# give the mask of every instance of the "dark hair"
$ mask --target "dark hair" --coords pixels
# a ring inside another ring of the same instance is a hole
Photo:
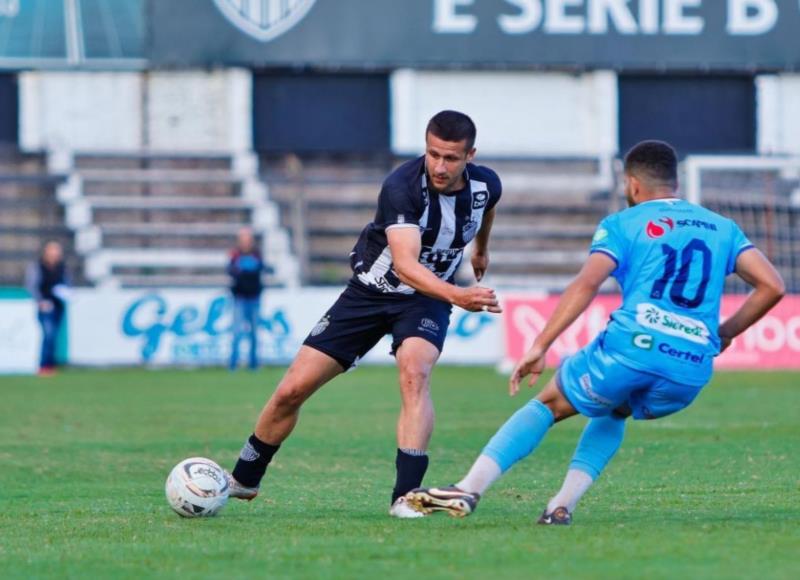
[[[666,142],[654,140],[647,140],[639,143],[630,150],[625,157],[624,167],[627,174],[635,176],[651,182],[655,185],[667,186],[675,190],[678,186],[678,160],[675,150]]]
[[[451,142],[466,141],[466,151],[470,151],[473,148],[476,137],[476,126],[470,117],[460,112],[449,110],[445,110],[438,113],[430,119],[426,129],[426,135],[429,133],[445,141]]]

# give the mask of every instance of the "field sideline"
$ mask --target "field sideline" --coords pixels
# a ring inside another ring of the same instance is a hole
[[[642,577],[651,578],[796,578],[800,572],[800,476],[798,411],[800,395],[797,373],[721,373],[690,410],[657,422],[630,424],[622,450],[576,513],[574,525],[565,529],[533,525],[549,495],[558,488],[584,419],[557,426],[532,457],[518,466],[490,491],[474,516],[461,521],[442,516],[400,522],[386,516],[394,472],[394,428],[399,401],[394,369],[372,367],[343,375],[309,402],[294,436],[285,444],[267,475],[265,493],[250,504],[231,502],[217,519],[183,520],[170,511],[163,496],[163,482],[171,466],[189,455],[207,455],[229,469],[263,402],[282,369],[233,374],[222,371],[67,371],[52,379],[0,377],[0,578],[121,577],[420,578]],[[505,378],[486,368],[440,367],[433,376],[438,423],[432,445],[428,484],[450,484],[463,473],[491,434],[527,398],[510,399],[505,393]]]

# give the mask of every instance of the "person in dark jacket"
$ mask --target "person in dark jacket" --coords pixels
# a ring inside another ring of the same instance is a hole
[[[231,278],[231,291],[233,296],[234,314],[232,333],[233,337],[229,367],[232,371],[237,368],[239,356],[239,346],[242,338],[247,335],[250,341],[249,368],[254,371],[258,365],[257,331],[259,322],[260,302],[260,296],[263,289],[262,274],[266,269],[260,253],[256,247],[252,229],[243,227],[237,234],[237,247],[231,252],[227,272]]]
[[[39,260],[29,265],[26,275],[26,287],[37,304],[38,319],[42,328],[42,342],[39,375],[44,376],[51,376],[55,373],[57,340],[65,313],[65,305],[68,295],[69,281],[63,258],[63,251],[61,245],[54,241],[49,241],[44,246]]]

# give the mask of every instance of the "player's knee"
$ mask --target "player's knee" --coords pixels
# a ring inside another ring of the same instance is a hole
[[[401,389],[406,396],[421,396],[427,394],[430,380],[430,371],[427,365],[422,365],[414,360],[401,362],[399,370]]]
[[[562,396],[560,397],[555,397],[540,401],[553,413],[554,423],[574,415],[577,413],[570,403]]]
[[[276,406],[286,410],[294,410],[299,409],[308,397],[308,389],[299,383],[288,381],[290,382],[283,382],[275,392],[272,399]]]

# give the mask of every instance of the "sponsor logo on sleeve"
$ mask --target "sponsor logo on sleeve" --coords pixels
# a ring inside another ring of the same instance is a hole
[[[684,315],[680,315],[666,311],[650,303],[642,303],[637,305],[637,311],[636,322],[643,327],[655,330],[665,334],[681,338],[699,344],[708,345],[710,332],[703,322]]]
[[[600,227],[596,231],[593,237],[592,242],[594,243],[598,243],[608,238],[608,232],[605,228]]]
[[[487,191],[478,191],[473,194],[472,209],[475,210],[483,208],[487,205],[489,196]]]

